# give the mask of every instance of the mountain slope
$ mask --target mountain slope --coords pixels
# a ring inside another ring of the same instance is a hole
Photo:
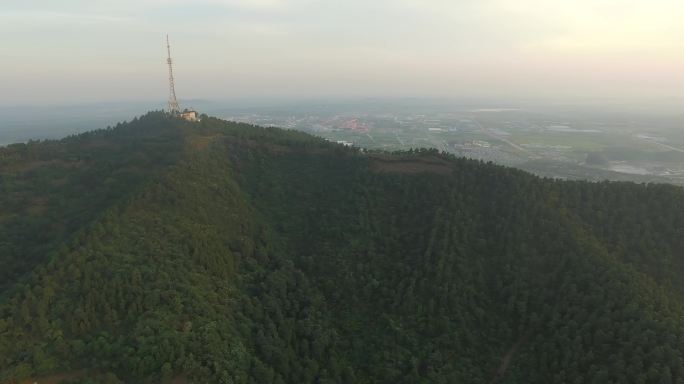
[[[31,173],[16,171],[32,163],[22,155],[2,156],[0,174],[14,192],[14,206],[0,210],[0,228],[15,231],[1,243],[14,251],[2,254],[0,262],[17,266],[0,294],[0,378],[4,381],[74,371],[73,380],[144,382],[316,383],[427,382],[447,383],[684,382],[684,314],[681,285],[684,192],[676,187],[607,183],[567,183],[540,179],[512,169],[421,151],[396,154],[366,154],[299,133],[206,119],[196,125],[153,113],[109,131],[33,145],[51,167],[61,157],[91,148],[94,142],[117,148],[90,162],[97,176],[92,193],[101,202],[83,205],[81,217],[72,203],[50,205],[41,212],[76,222],[67,230],[49,232],[49,241],[36,244],[34,228],[51,228],[19,213],[31,207],[29,196],[39,195],[53,172],[64,172],[74,189],[80,185],[78,169]],[[36,256],[22,264],[22,249],[31,249]],[[65,189],[47,188],[54,196],[68,195]]]
[[[95,131],[57,141],[31,142],[24,144],[16,144],[0,149],[0,205],[2,209],[0,213],[0,254],[5,255],[0,261],[0,288],[6,287],[17,276],[21,276],[41,262],[58,246],[59,242],[92,221],[103,211],[136,190],[150,178],[161,173],[170,165],[179,160],[182,152],[182,134],[178,125],[158,115],[151,114],[126,124],[120,124],[113,129]]]

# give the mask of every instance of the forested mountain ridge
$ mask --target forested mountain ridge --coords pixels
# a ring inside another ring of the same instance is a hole
[[[684,383],[684,191],[674,186],[570,182],[541,179],[513,169],[453,157],[426,150],[397,153],[363,153],[301,133],[226,122],[207,117],[198,123],[189,123],[155,112],[116,127],[64,139],[0,148],[0,263],[3,275],[0,296],[0,383],[59,374],[74,382],[359,383]]]

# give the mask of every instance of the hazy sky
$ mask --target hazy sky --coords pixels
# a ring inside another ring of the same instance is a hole
[[[165,100],[167,93],[164,35],[170,33],[175,66],[177,91],[180,98],[277,97],[495,96],[500,97],[684,97],[684,2],[678,0],[228,0],[0,0],[0,34],[3,42],[0,57],[0,104],[61,103],[120,100]]]

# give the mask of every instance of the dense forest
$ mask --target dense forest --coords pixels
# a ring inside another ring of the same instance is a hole
[[[206,116],[199,123],[186,122],[158,111],[129,122],[56,141],[37,141],[0,148],[0,382],[5,383],[499,383],[635,383],[684,384],[684,202],[684,189],[670,185],[570,182],[539,178],[521,171],[423,149],[397,153],[365,152],[297,132],[228,122]]]

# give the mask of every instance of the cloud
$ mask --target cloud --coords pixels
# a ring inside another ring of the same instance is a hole
[[[223,5],[228,6],[234,8],[244,8],[262,10],[282,10],[288,6],[288,1],[284,0],[204,0],[205,2],[210,3]]]
[[[0,19],[6,22],[15,22],[22,23],[26,26],[29,27],[35,23],[57,23],[61,24],[76,23],[119,23],[132,21],[133,17],[122,15],[98,14],[77,12],[55,11],[33,10],[26,10],[24,11],[16,11],[0,12]]]
[[[613,78],[611,88],[616,94],[621,83],[647,85],[651,72],[665,78],[680,78],[676,67],[684,61],[684,6],[681,0],[117,0],[0,0],[0,33],[14,36],[3,48],[10,53],[0,64],[0,83],[35,69],[28,78],[36,78],[34,89],[40,91],[40,78],[58,78],[52,70],[79,75],[88,81],[116,82],[98,72],[121,73],[122,78],[136,71],[154,77],[163,63],[163,34],[170,33],[180,75],[197,78],[209,73],[197,95],[219,93],[231,87],[211,88],[237,81],[255,85],[255,91],[273,88],[273,84],[300,92],[322,89],[322,82],[334,92],[393,92],[402,83],[407,93],[413,88],[449,94],[451,87],[466,88],[514,89],[523,92],[549,88],[550,79],[558,78],[551,92],[597,86],[603,78]],[[682,92],[682,84],[664,83],[663,92]],[[48,69],[43,61],[46,54],[52,58]]]

